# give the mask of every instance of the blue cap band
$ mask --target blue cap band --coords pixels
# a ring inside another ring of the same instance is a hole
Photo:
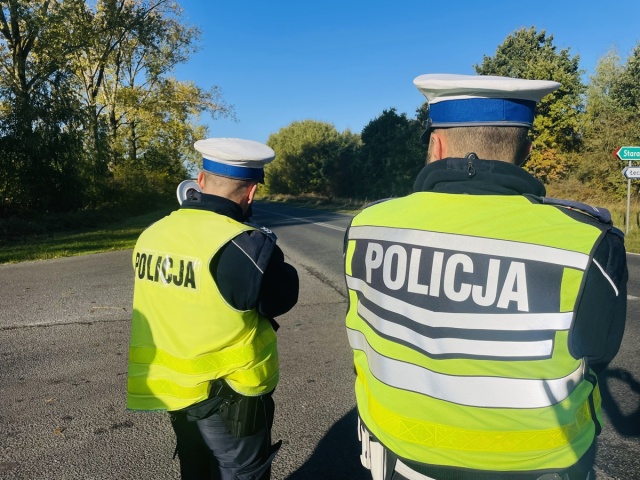
[[[429,106],[429,116],[432,120],[432,128],[461,126],[486,125],[495,125],[532,126],[535,113],[536,102],[528,100],[495,98],[468,98],[464,99],[437,102]]]
[[[259,182],[263,182],[264,178],[264,170],[261,168],[257,168],[241,167],[217,162],[204,158],[203,159],[203,169],[208,172],[218,175],[243,180],[251,180]]]

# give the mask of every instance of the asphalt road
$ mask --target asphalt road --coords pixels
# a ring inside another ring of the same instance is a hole
[[[125,410],[126,366],[133,278],[130,263],[130,250],[63,259],[0,266],[0,430],[0,479],[178,479],[177,461],[172,460],[174,446],[170,425],[164,415],[130,412]],[[274,479],[311,480],[368,480],[367,472],[359,465],[350,353],[343,324],[346,309],[345,288],[342,276],[342,243],[349,216],[277,205],[257,205],[253,220],[274,229],[289,261],[295,264],[301,276],[300,302],[292,311],[278,319],[282,379],[275,395],[277,406],[274,440],[283,439],[283,446],[274,464]],[[596,467],[599,480],[640,478],[640,370],[638,314],[640,307],[640,256],[628,256],[631,273],[627,328],[621,352],[601,379],[607,424],[601,438]]]

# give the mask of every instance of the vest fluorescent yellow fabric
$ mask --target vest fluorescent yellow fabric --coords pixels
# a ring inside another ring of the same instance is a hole
[[[354,218],[349,233],[345,267],[350,304],[346,324],[357,373],[355,389],[359,413],[368,430],[398,457],[425,464],[481,470],[521,472],[571,466],[586,452],[596,435],[589,398],[600,423],[600,393],[585,378],[585,363],[569,355],[568,336],[585,271],[601,235],[600,229],[573,220],[553,206],[532,204],[522,196],[476,196],[422,192],[369,207]]]
[[[253,396],[273,391],[279,378],[276,336],[268,320],[260,316],[255,310],[239,311],[228,305],[221,295],[209,271],[209,262],[218,250],[239,234],[252,228],[221,215],[206,211],[191,209],[180,209],[151,226],[140,235],[133,253],[135,284],[129,360],[127,408],[137,410],[178,410],[208,398],[211,380],[223,377],[233,389],[244,395]]]

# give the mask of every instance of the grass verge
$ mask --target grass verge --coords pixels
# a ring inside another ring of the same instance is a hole
[[[0,263],[13,263],[31,260],[40,260],[133,248],[136,240],[142,231],[152,223],[166,215],[176,208],[167,206],[146,213],[135,215],[122,214],[119,220],[114,220],[110,217],[96,220],[89,226],[83,226],[77,229],[72,228],[67,231],[58,231],[24,235],[19,238],[0,239]]]

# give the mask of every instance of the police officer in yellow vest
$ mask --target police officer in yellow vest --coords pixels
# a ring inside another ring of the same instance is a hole
[[[556,82],[483,76],[421,75],[413,81],[429,102],[427,164],[417,177],[412,195],[376,203],[355,216],[347,234],[345,265],[349,299],[347,330],[357,374],[355,385],[363,463],[375,479],[456,480],[535,480],[592,480],[596,438],[602,428],[601,401],[596,376],[616,355],[625,329],[627,273],[623,234],[612,225],[609,213],[580,203],[547,198],[542,184],[521,168],[531,149],[527,130],[532,127],[536,103],[559,87]]]
[[[253,479],[270,479],[270,466],[280,444],[272,445],[270,436],[274,410],[272,394],[279,377],[275,317],[288,311],[296,304],[298,293],[298,277],[295,268],[287,264],[272,232],[247,223],[257,184],[263,181],[263,166],[274,158],[274,150],[260,143],[242,139],[214,138],[196,142],[194,146],[203,156],[203,167],[193,188],[178,188],[181,208],[151,226],[140,235],[133,253],[135,284],[129,362],[127,408],[135,410],[169,411],[176,438],[182,478],[220,480]]]

